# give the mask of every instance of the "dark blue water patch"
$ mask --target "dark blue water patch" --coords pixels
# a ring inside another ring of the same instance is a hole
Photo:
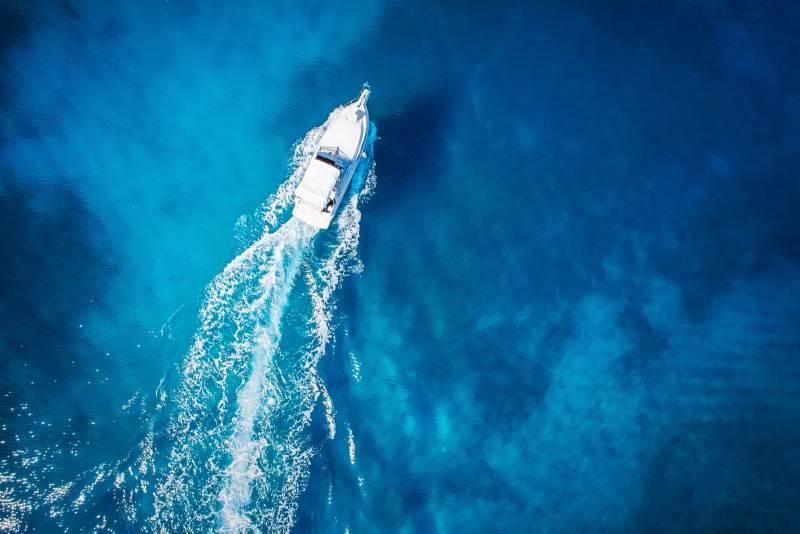
[[[777,413],[769,413],[770,408],[748,408],[742,404],[739,415],[732,421],[720,421],[677,427],[649,464],[642,495],[643,503],[629,530],[662,532],[687,531],[792,532],[800,520],[797,505],[800,501],[800,493],[793,482],[800,476],[796,455],[800,440],[800,433],[789,428],[794,417],[778,408]]]
[[[488,335],[473,336],[463,344],[455,344],[455,350],[470,350],[483,355],[471,369],[455,369],[455,376],[468,377],[471,394],[485,424],[492,424],[498,432],[508,431],[526,420],[530,414],[543,400],[550,386],[549,368],[544,361],[537,361],[532,355],[519,351],[514,345],[501,341],[508,339],[499,332],[493,332]]]
[[[71,2],[65,0],[59,1],[59,5],[65,15],[69,18],[73,20],[77,20],[81,18],[81,14],[78,8]]]
[[[26,46],[30,40],[33,29],[34,22],[31,16],[16,6],[0,2],[0,110],[5,112],[13,106],[15,99],[15,86],[14,71],[11,67],[10,55],[18,48]]]
[[[103,228],[87,210],[77,193],[68,186],[55,182],[44,185],[22,183],[7,171],[3,175],[1,201],[3,266],[0,290],[4,296],[2,308],[4,337],[21,359],[39,366],[44,377],[61,376],[73,367],[69,362],[70,353],[82,345],[79,326],[88,310],[103,306],[103,292],[106,282],[115,273],[116,265],[113,250],[105,246]],[[4,364],[13,366],[22,362],[4,360]]]
[[[0,49],[5,57],[11,47],[23,45],[29,41],[32,31],[32,18],[17,6],[4,2],[0,4]]]
[[[766,160],[753,154],[755,160],[762,164],[757,166],[745,163],[740,170],[741,177],[733,182],[728,179],[710,180],[694,189],[703,199],[667,225],[663,222],[663,241],[651,243],[649,256],[655,269],[681,285],[685,307],[690,318],[703,318],[716,295],[726,292],[737,279],[756,277],[781,266],[783,262],[797,263],[800,234],[793,208],[800,199],[800,183],[791,169],[800,163],[795,157]]]
[[[444,163],[440,153],[446,142],[453,111],[459,102],[457,90],[439,90],[413,96],[408,103],[391,115],[381,115],[379,110],[374,120],[380,124],[380,140],[375,147],[375,159],[380,162],[381,186],[365,209],[380,213],[386,210],[401,209],[423,190],[434,195],[438,187],[436,183],[444,170]]]
[[[0,388],[3,392],[0,413],[3,429],[0,447],[4,468],[25,477],[28,483],[14,485],[15,498],[25,497],[36,485],[60,484],[86,469],[94,467],[99,458],[131,437],[112,433],[116,423],[103,395],[90,397],[113,367],[109,359],[83,330],[90,315],[109,306],[104,291],[118,271],[118,261],[104,228],[96,219],[73,188],[62,182],[33,183],[4,170],[0,179],[0,326]],[[30,525],[53,525],[45,510],[37,510],[30,518]],[[98,445],[105,452],[88,456],[69,454],[83,447]],[[56,467],[31,470],[30,466],[44,464]],[[37,499],[31,494],[26,497],[32,502]]]
[[[603,129],[608,120],[580,119],[583,132],[577,139],[593,139],[596,147],[572,147],[577,131],[545,140],[544,154],[562,153],[562,163],[530,158],[530,187],[509,194],[500,188],[501,203],[520,213],[537,213],[530,223],[520,219],[533,238],[542,233],[532,223],[556,221],[561,213],[570,217],[562,232],[553,235],[541,260],[528,263],[543,276],[573,274],[543,286],[569,289],[592,283],[605,284],[602,265],[619,250],[639,247],[632,240],[644,241],[645,250],[638,250],[638,265],[628,265],[643,273],[653,270],[682,284],[686,311],[693,318],[702,318],[716,295],[723,293],[738,278],[763,272],[763,268],[797,256],[792,246],[797,226],[792,223],[790,205],[796,201],[797,181],[789,170],[797,166],[793,141],[780,136],[781,127],[763,129],[762,137],[771,150],[748,139],[754,125],[743,122],[725,134],[726,142],[754,147],[720,159],[698,147],[715,146],[714,136],[708,137],[707,128],[698,133],[690,114],[673,115],[668,124],[683,123],[695,138],[689,145],[670,145],[669,158],[656,150],[668,150],[658,139],[644,144],[636,141],[637,132],[604,133]],[[730,116],[737,105],[729,101],[721,106],[715,104],[710,100],[696,107],[708,109],[711,117]],[[623,147],[637,143],[643,157],[620,164],[627,156],[614,157]],[[783,122],[781,109],[763,111],[770,116],[756,119],[756,127]],[[644,115],[644,110],[629,110],[634,117]],[[741,119],[730,118],[725,127],[735,124]],[[614,100],[605,102],[605,108],[615,108]],[[576,120],[565,115],[562,125]],[[744,225],[731,225],[731,220],[743,221]],[[542,179],[553,186],[545,190]],[[655,101],[646,105],[659,106]]]
[[[117,270],[116,259],[101,226],[87,210],[77,193],[68,186],[59,183],[39,184],[23,183],[5,170],[0,187],[0,249],[2,253],[0,320],[3,358],[0,364],[0,387],[8,394],[3,401],[3,420],[9,426],[8,435],[23,435],[32,429],[45,434],[60,433],[46,429],[37,430],[31,417],[19,418],[21,405],[38,421],[45,419],[59,431],[68,427],[77,440],[88,435],[89,423],[97,414],[88,414],[84,398],[63,395],[65,388],[98,379],[100,368],[107,371],[108,361],[81,332],[89,313],[105,306],[104,289]]]
[[[324,102],[322,110],[352,98],[353,89],[365,81],[371,83],[375,91],[370,101],[370,113],[373,119],[388,114],[396,115],[407,100],[415,98],[420,92],[441,91],[445,88],[459,89],[458,85],[449,83],[448,74],[451,70],[451,62],[447,60],[450,49],[459,47],[462,37],[443,30],[450,18],[459,16],[460,12],[432,3],[412,10],[400,5],[382,6],[377,19],[365,30],[358,43],[343,50],[340,57],[325,54],[312,64],[298,69],[293,85],[299,90],[307,91],[331,102]],[[415,53],[409,54],[408,45],[415,42]],[[349,69],[341,69],[342,64],[347,64]]]
[[[643,302],[628,297],[617,318],[617,326],[630,337],[630,348],[619,357],[620,373],[625,377],[638,376],[647,371],[649,366],[657,364],[664,356],[669,347],[669,339],[667,334],[653,326],[643,309]]]

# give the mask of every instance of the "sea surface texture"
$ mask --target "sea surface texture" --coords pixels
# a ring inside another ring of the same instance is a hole
[[[444,532],[798,532],[800,528],[800,5],[796,2],[438,2],[268,2],[0,0],[0,532]],[[331,229],[320,232],[291,217],[293,190],[313,154],[330,113],[357,95],[364,81],[372,84],[367,152]]]

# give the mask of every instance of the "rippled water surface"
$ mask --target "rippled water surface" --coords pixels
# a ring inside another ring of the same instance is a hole
[[[800,8],[789,2],[726,6],[715,2],[640,3],[522,2],[14,2],[0,3],[0,531],[391,532],[798,531],[800,514]],[[318,232],[290,217],[292,193],[332,111],[356,95],[364,80],[372,85],[367,153],[331,230]]]

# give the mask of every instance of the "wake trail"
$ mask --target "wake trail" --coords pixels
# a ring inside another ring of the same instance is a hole
[[[63,483],[39,490],[25,477],[17,477],[0,468],[0,478],[15,485],[0,508],[10,517],[0,519],[0,527],[18,528],[33,511],[40,509],[60,525],[74,514],[96,514],[97,530],[106,529],[108,521],[124,521],[123,530],[162,532],[258,532],[289,532],[294,525],[299,499],[309,481],[311,461],[322,444],[314,443],[309,428],[317,406],[322,406],[330,440],[337,439],[334,400],[316,369],[334,338],[335,291],[347,276],[362,269],[358,254],[361,214],[360,207],[371,195],[377,181],[370,153],[377,133],[371,124],[363,159],[353,177],[348,192],[329,230],[322,232],[288,216],[295,191],[318,145],[326,124],[311,130],[295,144],[285,180],[251,217],[241,216],[235,227],[242,249],[205,288],[188,352],[174,370],[175,385],[168,384],[166,375],[158,384],[152,398],[139,390],[120,408],[124,412],[139,411],[144,425],[137,444],[121,459],[100,464]],[[26,452],[24,456],[34,458],[27,469],[34,474],[39,459],[60,454],[57,449]],[[171,337],[176,311],[160,328],[161,336]],[[120,511],[116,518],[105,514],[109,494]]]
[[[237,394],[237,411],[234,421],[234,431],[227,448],[232,461],[224,473],[225,481],[219,496],[222,508],[220,513],[224,530],[235,532],[254,529],[253,523],[240,510],[250,502],[252,480],[260,474],[255,462],[258,456],[258,444],[254,439],[254,425],[259,412],[275,404],[277,392],[269,379],[273,356],[278,347],[281,337],[280,327],[285,307],[299,269],[300,261],[316,230],[293,218],[270,236],[273,253],[271,261],[265,268],[261,283],[264,293],[250,305],[256,309],[264,309],[263,323],[256,325],[252,369],[248,378]]]
[[[209,285],[199,312],[199,325],[193,337],[192,345],[179,373],[181,378],[173,400],[173,412],[166,429],[167,438],[172,444],[153,494],[153,513],[148,522],[155,531],[206,530],[217,523],[213,513],[222,497],[227,517],[246,502],[252,464],[252,431],[264,393],[269,384],[265,381],[275,349],[279,342],[281,317],[305,252],[309,246],[316,230],[292,218],[279,227],[278,222],[291,204],[292,196],[324,130],[320,127],[312,130],[296,144],[290,166],[290,175],[258,211],[255,224],[262,234],[226,266]]]
[[[316,369],[332,338],[333,293],[347,275],[362,268],[357,256],[361,213],[358,206],[370,196],[375,184],[374,163],[363,161],[351,181],[349,197],[343,202],[331,228],[323,233],[294,218],[285,218],[295,190],[323,132],[325,125],[312,130],[296,144],[288,178],[258,211],[254,229],[248,220],[238,223],[250,235],[258,235],[209,285],[199,312],[199,325],[181,369],[166,432],[167,448],[152,494],[153,513],[147,524],[153,531],[197,531],[252,532],[264,529],[270,532],[287,532],[293,527],[299,497],[308,481],[311,460],[316,450],[307,431],[320,396],[323,400],[329,440],[336,436],[333,401]],[[369,151],[376,136],[373,128],[367,144]]]

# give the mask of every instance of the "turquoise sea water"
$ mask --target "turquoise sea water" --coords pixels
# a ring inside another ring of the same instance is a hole
[[[10,2],[0,4],[0,531],[225,532],[561,532],[798,531],[800,519],[800,8],[789,2],[754,4],[691,3],[495,2]],[[364,80],[372,84],[369,150],[333,228],[318,233],[289,217],[291,193],[329,112],[357,94]]]

